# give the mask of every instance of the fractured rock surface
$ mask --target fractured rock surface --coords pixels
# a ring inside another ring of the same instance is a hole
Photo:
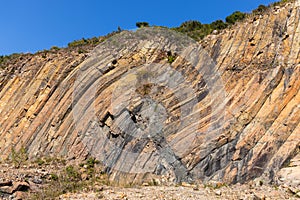
[[[0,74],[0,143],[1,159],[5,159],[11,152],[12,147],[18,150],[24,146],[30,157],[47,155],[81,159],[89,155],[97,158],[104,164],[112,179],[117,182],[137,182],[155,176],[164,176],[173,181],[212,180],[222,181],[230,183],[243,182],[262,176],[266,179],[276,181],[278,172],[298,154],[300,139],[300,98],[299,94],[300,56],[300,4],[296,2],[258,17],[253,17],[218,35],[209,36],[199,44],[179,34],[160,28],[141,29],[136,32],[124,32],[110,38],[86,55],[73,51],[62,50],[55,54],[43,55],[27,55],[7,68],[14,71],[2,70]]]

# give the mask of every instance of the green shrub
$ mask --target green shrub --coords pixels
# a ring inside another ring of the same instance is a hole
[[[83,49],[78,49],[78,54],[87,53],[87,51]]]
[[[92,38],[87,40],[89,44],[98,44],[99,42],[99,38],[95,37]]]
[[[91,44],[94,45],[96,45],[100,43],[101,42],[99,38],[95,37],[88,39],[83,38],[79,40],[75,40],[72,42],[68,43],[68,47],[78,47]]]
[[[56,46],[52,46],[50,50],[57,51],[60,49],[60,48]]]
[[[203,24],[202,28],[199,30],[194,31],[190,33],[188,33],[189,36],[196,40],[200,40],[204,38],[206,36],[210,34],[212,34],[210,33],[214,30],[212,29],[210,24]]]
[[[50,180],[55,181],[57,181],[59,178],[57,174],[51,173],[50,176]]]
[[[99,162],[99,160],[98,162],[95,158],[91,157],[86,161],[86,163],[89,169],[90,168],[94,168],[95,165],[100,163]]]
[[[280,6],[286,4],[284,3],[293,2],[296,0],[280,0],[282,1],[275,2],[270,5],[273,6]]]
[[[213,22],[212,21],[211,25],[210,25],[213,30],[221,30],[227,28],[228,25],[222,20],[217,20]]]
[[[169,56],[168,57],[168,63],[170,63],[170,64],[174,62],[176,58],[175,56],[171,55]]]
[[[86,39],[83,38],[79,40],[75,40],[72,42],[68,43],[68,47],[76,47],[81,46],[87,44],[88,44]]]
[[[173,30],[186,34],[190,37],[196,40],[198,40],[202,39],[207,35],[211,33],[211,29],[209,24],[202,24],[198,21],[194,20],[190,20],[190,21],[183,22],[179,27],[172,28],[172,30]]]
[[[259,5],[257,9],[253,10],[252,13],[256,14],[260,14],[264,12],[268,9],[268,7],[263,5]]]
[[[23,54],[22,53],[18,54],[20,53],[14,53],[10,55],[1,55],[0,58],[0,68],[4,68],[3,69],[7,67],[8,64],[12,61],[20,58]]]
[[[26,149],[24,147],[20,147],[22,148],[18,151],[15,151],[14,147],[13,149],[12,147],[11,154],[11,161],[13,162],[14,166],[18,168],[28,160],[28,155]]]
[[[228,24],[226,23],[222,20],[217,20],[213,22],[210,24],[202,24],[198,21],[194,20],[190,20],[183,23],[178,27],[172,28],[174,30],[183,33],[187,34],[190,37],[198,41],[202,39],[206,36],[212,33],[213,30],[222,30],[228,27]]]
[[[6,59],[6,56],[2,56],[1,54],[0,59],[0,68],[4,68],[4,63]]]
[[[45,163],[45,161],[41,158],[37,158],[35,161],[35,163],[39,165],[40,166],[44,165]]]
[[[67,175],[68,179],[75,181],[75,180],[79,180],[80,178],[80,174],[74,167],[70,165],[71,166],[67,166],[65,170]]]
[[[183,22],[178,28],[178,31],[183,32],[188,32],[192,31],[199,30],[203,27],[201,23],[198,21],[194,20],[190,20],[190,21]]]
[[[138,28],[147,27],[149,27],[149,23],[147,22],[137,22],[136,25]]]
[[[245,19],[246,15],[246,14],[239,11],[235,11],[237,12],[232,13],[230,16],[226,17],[226,22],[229,24],[235,24],[235,22]]]

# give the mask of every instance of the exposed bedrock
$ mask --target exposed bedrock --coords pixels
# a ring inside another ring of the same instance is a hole
[[[145,179],[157,176],[164,176],[174,181],[215,180],[231,183],[244,182],[261,176],[270,181],[276,181],[278,172],[299,154],[300,132],[299,126],[300,114],[299,78],[300,74],[300,9],[298,1],[281,8],[276,8],[260,16],[254,16],[217,35],[209,36],[199,43],[170,30],[158,28],[147,28],[132,32],[124,31],[110,38],[85,55],[74,50],[61,50],[56,53],[27,55],[0,72],[0,143],[1,159],[7,158],[13,148],[17,150],[24,146],[30,157],[45,156],[60,156],[77,159],[84,159],[89,155],[95,157],[103,163],[112,180],[121,183],[141,182]]]

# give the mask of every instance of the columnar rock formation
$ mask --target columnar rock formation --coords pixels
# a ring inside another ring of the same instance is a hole
[[[0,143],[1,159],[7,158],[13,148],[17,150],[23,146],[31,157],[51,155],[77,159],[82,159],[90,155],[102,161],[112,180],[119,181],[137,182],[151,176],[162,175],[176,181],[207,180],[218,180],[230,183],[243,182],[263,175],[266,179],[275,180],[277,172],[299,153],[300,135],[300,98],[299,94],[300,56],[300,5],[298,0],[281,8],[275,8],[260,16],[254,16],[217,35],[210,35],[198,44],[182,35],[163,29],[156,28],[142,29],[134,33],[125,31],[109,39],[87,54],[81,54],[74,50],[64,49],[54,53],[27,55],[21,57],[0,73]]]

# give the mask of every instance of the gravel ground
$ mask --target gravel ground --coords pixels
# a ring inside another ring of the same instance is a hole
[[[177,185],[170,183],[166,185],[150,186],[149,183],[144,183],[143,186],[125,187],[119,187],[107,186],[104,181],[91,184],[88,183],[75,192],[70,192],[54,197],[45,196],[41,199],[60,199],[64,200],[81,199],[91,200],[95,199],[118,200],[126,199],[131,200],[143,199],[144,200],[203,200],[213,199],[236,200],[267,200],[300,199],[300,186],[297,181],[293,186],[292,182],[284,176],[282,179],[288,182],[283,182],[279,185],[267,185],[260,181],[255,181],[245,184],[239,184],[228,186],[224,184],[216,182],[212,182],[208,184],[199,184],[195,185],[184,183]],[[29,199],[39,199],[31,195],[44,190],[45,188],[49,190],[49,177],[53,174],[62,174],[66,166],[63,162],[54,162],[54,164],[41,165],[31,164],[25,165],[17,168],[9,164],[0,164],[0,199],[6,200]],[[82,171],[82,176],[86,173],[83,165],[83,168],[78,168],[78,171]],[[57,183],[52,181],[52,186],[55,190],[61,186],[53,187]],[[52,188],[49,193],[52,194]]]
[[[292,193],[289,189],[282,186],[277,188],[270,186],[252,187],[248,185],[235,185],[228,187],[224,187],[217,189],[212,188],[208,187],[198,187],[200,188],[177,186],[179,187],[171,186],[151,186],[147,187],[127,188],[114,188],[108,187],[103,189],[103,191],[95,193],[84,193],[70,194],[70,193],[60,196],[59,200],[60,199],[70,200],[73,199],[86,199],[90,200],[95,199],[101,199],[114,200],[121,199],[136,200],[140,199],[147,200],[203,200],[211,199],[238,200],[268,200],[297,199],[300,197]]]

